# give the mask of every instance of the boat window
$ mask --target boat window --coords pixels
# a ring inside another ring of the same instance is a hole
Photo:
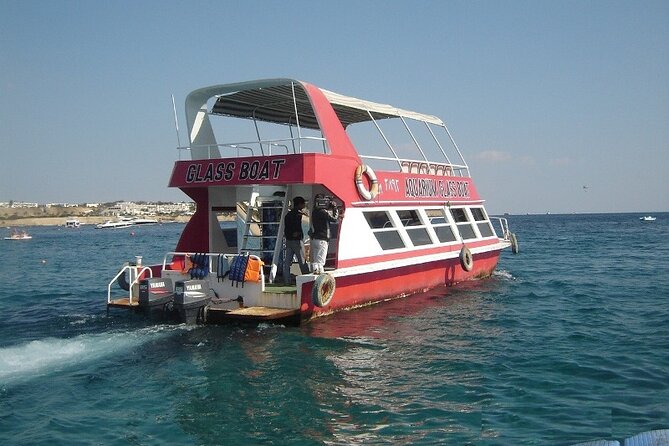
[[[404,248],[405,245],[399,233],[394,227],[394,226],[387,211],[371,211],[363,213],[367,221],[382,249],[386,250]]]
[[[470,209],[475,221],[482,221],[487,220],[487,218],[485,214],[485,211],[481,208],[474,207]]]
[[[416,228],[407,229],[407,232],[414,246],[428,245],[433,243],[426,229],[420,227]]]
[[[387,228],[394,227],[392,223],[387,212],[385,211],[375,211],[371,212],[364,212],[365,217],[369,225],[373,229]]]
[[[454,220],[457,223],[467,222],[469,221],[466,213],[464,208],[451,208],[450,210]]]
[[[397,213],[400,220],[405,227],[410,226],[418,226],[423,225],[416,210],[398,210]]]
[[[426,209],[425,212],[431,224],[440,243],[446,243],[456,241],[456,236],[445,215],[445,212],[443,208],[437,209]]]
[[[470,222],[465,208],[450,208],[451,215],[455,221],[459,232],[463,240],[467,240],[477,238],[476,234],[473,227]]]
[[[425,212],[431,224],[435,225],[438,224],[442,224],[447,223],[443,209],[439,208],[440,209],[426,209]]]
[[[398,210],[397,213],[398,218],[406,229],[408,235],[414,247],[417,246],[429,245],[434,243],[423,221],[418,210]]]
[[[477,225],[482,237],[489,237],[494,235],[494,233],[489,222],[479,222],[481,223],[477,223]]]
[[[490,237],[495,235],[494,231],[489,221],[486,213],[484,207],[472,207],[471,212],[474,219],[477,223],[477,226],[482,237]]]
[[[382,249],[385,250],[404,248],[405,246],[397,230],[392,230],[390,231],[375,231],[374,234]]]
[[[469,224],[462,224],[458,225],[458,227],[459,232],[460,230],[461,237],[465,240],[472,239],[476,238],[476,235],[471,225]]]
[[[440,226],[434,227],[435,232],[440,242],[443,243],[452,242],[456,240],[456,237],[452,229],[449,225],[444,225]]]

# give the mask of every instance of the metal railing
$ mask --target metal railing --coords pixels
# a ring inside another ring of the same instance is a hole
[[[377,160],[382,161],[389,161],[398,165],[400,172],[407,173],[425,174],[443,176],[468,176],[468,166],[448,163],[432,162],[421,160],[415,160],[390,157],[366,155],[360,155],[361,159]]]
[[[138,301],[139,295],[138,288],[139,281],[145,278],[144,274],[148,271],[148,278],[153,278],[153,273],[150,267],[133,265],[127,262],[126,262],[118,273],[111,280],[108,285],[108,295],[107,304],[112,303],[111,290],[112,285],[117,282],[120,277],[128,272],[129,282],[129,304],[133,306],[133,302]],[[136,301],[132,301],[134,297]]]
[[[500,230],[502,235],[499,239],[506,241],[510,241],[510,232],[508,222],[506,218],[498,217],[490,217],[490,222],[493,223],[493,228],[495,228],[493,221],[497,221],[497,224]]]
[[[182,152],[189,152],[195,150],[206,150],[207,155],[207,159],[249,156],[269,156],[279,154],[322,153],[328,153],[326,138],[318,137],[304,137],[265,140],[202,145],[181,146],[177,147],[180,160]],[[306,145],[311,146],[318,144],[318,150],[304,150]]]
[[[228,260],[241,254],[237,253],[214,253],[206,252],[208,253],[185,252],[177,252],[175,251],[166,253],[163,259],[162,266],[162,272],[168,270],[167,265],[171,263],[171,259],[175,256],[191,257],[197,254],[205,254],[209,259],[209,263],[208,272],[211,273],[218,272],[213,268],[216,263],[212,260],[218,260],[219,256],[223,256]],[[167,261],[169,257],[170,261]]]

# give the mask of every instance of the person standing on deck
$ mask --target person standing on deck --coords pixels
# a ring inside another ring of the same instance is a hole
[[[304,236],[302,228],[302,217],[304,216],[305,200],[300,195],[293,198],[293,205],[290,211],[286,215],[284,219],[285,255],[283,266],[283,282],[287,284],[292,284],[292,278],[290,272],[294,256],[296,257],[300,270],[303,274],[307,274],[309,270],[305,260],[305,251],[303,241]]]
[[[335,203],[325,197],[321,194],[317,194],[315,198],[314,207],[311,217],[311,225],[310,234],[311,238],[310,251],[310,261],[312,268],[312,273],[317,274],[323,273],[327,255],[329,242],[331,236],[330,223],[334,223],[338,222],[339,214],[339,210]]]

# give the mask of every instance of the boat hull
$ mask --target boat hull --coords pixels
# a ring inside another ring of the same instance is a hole
[[[366,272],[352,275],[334,277],[336,284],[334,295],[327,306],[320,308],[315,305],[312,296],[314,282],[302,284],[301,303],[301,317],[303,321],[346,309],[350,309],[425,291],[440,286],[451,286],[459,282],[491,276],[499,260],[500,250],[492,250],[474,255],[474,265],[471,271],[465,271],[462,267],[458,258],[443,259],[426,263]]]

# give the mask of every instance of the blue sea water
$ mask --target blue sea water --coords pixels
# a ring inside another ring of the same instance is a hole
[[[137,316],[117,309],[106,315],[105,301],[108,281],[123,262],[143,254],[145,263],[158,263],[175,244],[184,225],[174,224],[101,232],[85,226],[77,230],[52,227],[28,228],[34,240],[2,243],[3,260],[0,264],[0,445],[120,444],[234,444],[305,445],[394,444],[566,445],[599,438],[621,439],[646,430],[669,428],[669,214],[664,213],[654,222],[640,222],[636,214],[509,216],[509,220],[521,243],[520,256],[505,252],[493,277],[328,317],[299,327],[248,325],[189,327],[182,325],[154,325]]]

